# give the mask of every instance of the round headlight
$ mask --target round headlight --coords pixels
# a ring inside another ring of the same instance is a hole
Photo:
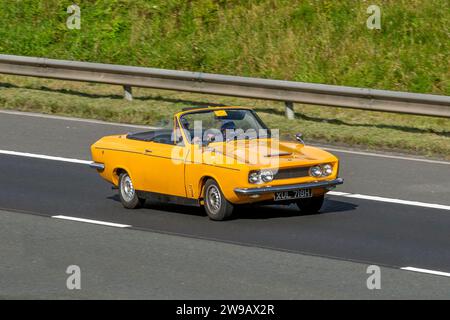
[[[255,171],[256,172],[250,172],[248,180],[249,182],[255,184],[259,182],[260,180],[260,176],[259,172]]]
[[[310,175],[314,177],[320,177],[322,174],[322,170],[320,166],[315,166],[311,167],[309,171],[310,171]]]
[[[272,171],[268,170],[265,170],[261,172],[260,176],[263,182],[269,182],[273,180],[274,176]]]
[[[324,164],[322,168],[323,174],[323,175],[327,176],[331,175],[333,171],[333,167],[329,164],[325,164],[325,166]]]

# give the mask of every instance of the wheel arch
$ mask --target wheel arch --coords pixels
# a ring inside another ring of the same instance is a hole
[[[112,170],[112,181],[115,186],[118,186],[120,174],[125,173],[126,173],[131,177],[129,178],[133,179],[132,175],[128,169],[123,166],[118,166]]]
[[[200,178],[198,186],[199,198],[201,200],[203,200],[204,196],[204,187],[206,183],[209,179],[214,180],[218,185],[221,190],[223,190],[220,182],[214,175],[210,174],[205,174]]]

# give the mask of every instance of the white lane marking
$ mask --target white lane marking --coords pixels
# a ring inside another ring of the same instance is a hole
[[[437,275],[441,276],[450,277],[450,273],[426,269],[417,268],[413,267],[402,267],[404,268],[400,268],[400,269],[408,271],[424,273],[428,274]]]
[[[436,164],[450,165],[450,162],[446,161],[435,160],[418,158],[403,156],[387,155],[367,152],[357,151],[339,149],[325,146],[315,145],[329,151],[336,152],[352,154],[367,156],[385,158],[395,159],[402,160],[413,161],[429,163]]]
[[[88,223],[92,224],[103,225],[112,227],[125,228],[131,227],[131,225],[129,225],[114,223],[103,221],[87,219],[80,218],[68,216],[60,215],[55,215],[57,216],[52,216],[52,218],[68,220],[73,221]]]
[[[334,191],[330,191],[327,193],[332,195],[339,196],[343,196],[350,195],[350,193],[342,192]]]
[[[77,122],[81,122],[93,124],[97,124],[114,126],[125,127],[136,128],[149,129],[153,129],[157,127],[154,127],[142,125],[138,125],[119,123],[109,122],[98,120],[91,119],[75,118],[62,116],[42,114],[38,113],[26,112],[13,111],[7,110],[0,110],[0,113],[14,115],[26,116],[31,117],[50,119],[57,120],[72,121]]]
[[[344,192],[331,191],[327,194],[338,196],[361,199],[375,201],[408,205],[412,206],[416,206],[436,209],[449,210],[450,212],[450,206],[446,205],[427,203],[422,202],[405,200],[366,195],[348,193]],[[71,158],[67,158],[37,154],[26,153],[13,151],[4,150],[0,150],[0,154],[2,154],[18,156],[34,158],[57,161],[82,164],[89,165],[93,161],[75,159]]]
[[[75,159],[71,158],[67,158],[54,156],[49,156],[45,155],[28,153],[12,151],[4,150],[0,150],[0,154],[3,154],[17,156],[33,158],[49,160],[56,161],[73,163],[84,164],[89,165],[93,161]]]
[[[414,201],[405,200],[375,196],[356,194],[341,192],[330,191],[328,194],[338,196],[368,200],[375,201],[390,203],[400,204],[414,206],[430,208],[436,209],[449,210],[450,212],[450,206],[446,205],[437,204]]]

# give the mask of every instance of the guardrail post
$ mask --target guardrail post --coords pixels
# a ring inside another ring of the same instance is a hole
[[[285,104],[285,114],[287,119],[295,119],[294,106],[293,102],[290,102],[286,101]]]
[[[132,93],[132,87],[128,85],[125,85],[123,86],[124,90],[124,99],[129,100],[127,101],[131,101],[133,100]]]

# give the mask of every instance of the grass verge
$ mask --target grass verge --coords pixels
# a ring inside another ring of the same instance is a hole
[[[123,100],[122,87],[116,86],[48,80],[33,78],[1,75],[0,80],[0,108],[5,109],[45,113],[134,124],[159,125],[184,107],[202,105],[242,105],[252,107],[271,128],[278,128],[282,134],[304,133],[306,141],[334,145],[343,145],[359,149],[391,151],[450,160],[450,119],[375,112],[295,104],[296,120],[287,120],[284,116],[284,104],[277,102],[176,92],[171,91],[133,88],[134,101],[130,102]]]

